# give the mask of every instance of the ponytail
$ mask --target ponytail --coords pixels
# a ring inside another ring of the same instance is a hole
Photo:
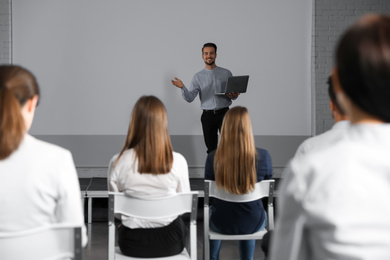
[[[14,95],[10,90],[3,86],[0,90],[0,160],[7,158],[13,151],[17,149],[23,138],[25,131],[25,127],[24,120],[21,113],[21,107],[18,101]]]
[[[13,65],[1,65],[0,68],[0,161],[11,155],[19,146],[22,141],[27,129],[26,128],[23,116],[22,117],[21,109],[25,102],[34,96],[39,94],[39,87],[33,74],[27,70],[19,66]]]

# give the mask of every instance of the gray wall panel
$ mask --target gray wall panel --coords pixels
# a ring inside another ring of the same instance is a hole
[[[75,163],[77,167],[106,167],[114,154],[119,153],[125,140],[125,136],[119,135],[36,135],[37,138],[63,147],[71,151],[73,155]],[[269,151],[271,155],[274,167],[283,167],[294,154],[296,149],[301,142],[309,136],[255,136],[256,145]],[[205,160],[207,155],[202,135],[195,136],[173,135],[171,138],[174,150],[182,154],[187,160],[189,167],[204,167]]]

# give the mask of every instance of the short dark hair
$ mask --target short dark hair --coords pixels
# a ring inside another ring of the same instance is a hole
[[[336,52],[335,63],[340,84],[342,89],[355,105],[367,113],[380,119],[386,122],[390,122],[390,24],[390,17],[385,15],[372,14],[364,16],[349,28],[342,36],[337,45]]]
[[[205,43],[202,48],[202,54],[205,47],[213,47],[215,50],[215,54],[217,52],[217,48],[216,44],[209,42],[210,43]]]
[[[332,102],[336,108],[338,112],[342,115],[345,115],[345,113],[344,111],[339,104],[337,100],[333,85],[331,76],[329,76],[327,81],[328,87],[328,91],[329,97]]]

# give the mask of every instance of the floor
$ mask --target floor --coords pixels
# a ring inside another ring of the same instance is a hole
[[[88,244],[84,250],[83,256],[84,256],[83,260],[108,260],[107,254],[108,234],[108,226],[106,222],[95,222],[87,225],[89,240]],[[222,247],[220,253],[220,259],[235,260],[239,260],[238,249],[238,245],[237,241],[222,241]],[[197,234],[198,242],[197,259],[203,259],[202,254],[203,256],[203,222],[198,222],[198,230]],[[264,255],[260,247],[259,240],[256,245],[255,253],[253,259],[260,260],[264,260]]]

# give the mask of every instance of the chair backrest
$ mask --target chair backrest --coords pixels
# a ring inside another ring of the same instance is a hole
[[[208,197],[214,197],[225,201],[242,203],[244,202],[248,202],[260,199],[266,197],[273,197],[273,188],[274,180],[266,180],[259,182],[255,183],[255,188],[252,192],[245,194],[238,195],[236,194],[228,193],[226,190],[218,188],[215,181],[205,180],[205,193],[208,192]],[[209,185],[209,188],[206,186]]]
[[[197,198],[198,192],[180,193],[167,197],[162,198],[144,199],[133,197],[127,193],[123,193],[109,192],[110,204],[112,207],[112,212],[116,214],[118,213],[133,217],[151,220],[156,219],[166,218],[192,212],[193,210],[197,210]]]
[[[113,259],[115,243],[114,215],[118,213],[137,218],[147,219],[149,220],[166,218],[181,215],[185,213],[191,213],[190,222],[190,250],[188,250],[192,259],[196,259],[196,223],[198,199],[198,192],[180,193],[168,197],[149,199],[142,199],[134,197],[127,193],[109,192],[109,244],[108,249],[109,259]]]
[[[268,229],[274,229],[273,210],[273,204],[274,188],[275,180],[264,180],[255,184],[255,188],[252,192],[245,194],[240,195],[228,193],[226,190],[218,188],[215,181],[205,180],[205,188],[204,205],[208,207],[209,203],[209,198],[212,197],[217,198],[224,201],[240,203],[248,202],[261,199],[267,197],[268,197],[267,208],[266,210],[268,214]]]
[[[75,227],[74,225],[62,224],[54,224],[23,231],[15,232],[0,233],[0,260],[7,260],[23,259],[38,260],[67,259],[82,260],[81,232],[81,227]]]

